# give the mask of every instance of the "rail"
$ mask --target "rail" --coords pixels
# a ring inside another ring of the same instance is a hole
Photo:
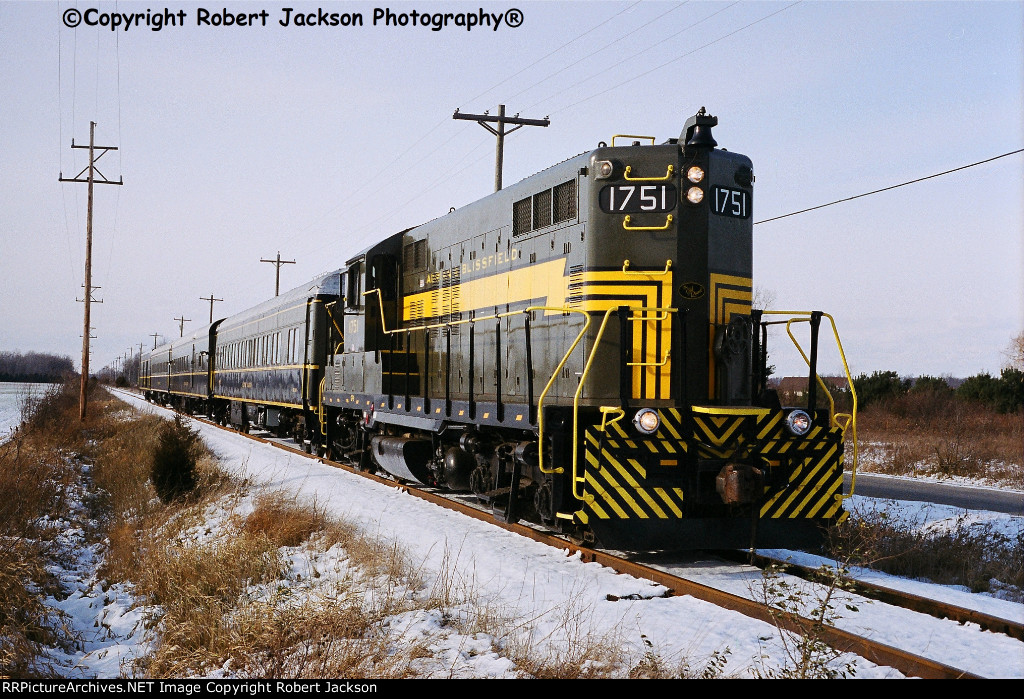
[[[676,596],[688,595],[772,625],[776,625],[800,633],[796,615],[782,615],[753,600],[685,579],[660,569],[601,550],[584,547],[528,525],[497,520],[489,509],[482,509],[414,486],[358,469],[351,465],[304,453],[300,449],[254,435],[238,432],[205,419],[190,416],[215,428],[236,434],[241,438],[252,440],[343,470],[353,475],[396,489],[420,499],[461,513],[469,517],[580,557],[581,562],[598,563],[618,572],[665,586]],[[832,626],[825,626],[820,629],[822,641],[840,649],[857,654],[877,664],[893,667],[905,675],[931,679],[973,678],[977,675],[932,659],[920,656]],[[993,623],[993,630],[1007,633]],[[619,408],[609,408],[606,413],[615,413]],[[1009,635],[1017,639],[1021,636],[1011,631]]]

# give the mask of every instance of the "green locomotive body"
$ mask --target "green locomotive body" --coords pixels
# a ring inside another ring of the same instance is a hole
[[[776,314],[751,308],[753,267],[753,168],[749,158],[718,148],[710,131],[718,120],[702,111],[688,120],[679,138],[657,144],[643,137],[621,136],[435,220],[390,236],[348,260],[343,268],[210,327],[209,395],[202,409],[245,430],[254,425],[294,437],[332,458],[428,486],[473,493],[505,521],[525,519],[605,547],[633,550],[794,546],[817,541],[826,527],[843,519],[844,441],[851,427],[855,441],[856,395],[851,414],[840,414],[816,372],[821,312]],[[766,384],[766,327],[771,323],[808,324],[811,338],[807,351],[809,392],[807,406],[786,409]],[[156,372],[143,378],[154,397],[180,402],[183,398]],[[169,349],[161,347],[143,365],[161,368]]]
[[[760,312],[751,312],[753,166],[747,157],[713,147],[714,117],[700,114],[690,119],[680,137],[661,144],[606,145],[563,162],[441,218],[390,237],[348,261],[334,319],[322,394],[324,440],[333,452],[407,480],[476,493],[504,520],[530,519],[606,546],[622,548],[715,548],[751,545],[792,545],[818,538],[821,527],[842,519],[843,439],[850,416],[835,416],[832,409],[785,410],[765,387]],[[807,314],[816,331],[821,314]],[[794,411],[799,428],[786,427]]]

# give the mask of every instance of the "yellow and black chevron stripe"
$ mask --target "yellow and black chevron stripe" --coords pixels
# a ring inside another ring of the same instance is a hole
[[[623,427],[620,420],[585,429],[584,505],[574,515],[584,525],[591,519],[681,519],[684,515],[684,468],[698,459],[728,459],[740,453],[769,469],[790,468],[785,484],[765,487],[761,518],[834,519],[841,522],[848,514],[840,507],[843,477],[842,435],[838,428],[814,427],[808,435],[796,440],[784,432],[781,411],[762,408],[692,407],[692,419],[685,419],[678,409],[660,409],[661,425],[655,434],[642,438]],[[656,464],[657,478],[647,471]]]
[[[769,458],[784,457],[800,451],[820,451],[826,448],[831,442],[842,438],[839,429],[814,425],[805,437],[794,439],[784,428],[782,412],[761,408],[742,408],[693,406],[693,427],[688,436],[698,444],[700,455],[716,458],[726,458],[751,444],[756,445],[756,453]]]
[[[554,308],[577,308],[598,319],[609,309],[624,306],[636,308],[668,308],[672,303],[672,272],[668,269],[645,271],[633,269],[566,269],[567,258],[554,260],[462,281],[461,276],[449,271],[437,276],[437,284],[403,298],[402,320],[405,327],[428,325],[449,321],[471,311],[493,312],[494,308],[528,304],[536,304]],[[667,399],[671,397],[671,367],[672,313],[636,310],[626,322],[632,323],[631,370],[631,391],[633,399]]]
[[[814,455],[800,461],[790,474],[788,486],[766,494],[766,499],[760,510],[760,518],[819,519],[835,519],[842,522],[849,515],[842,508],[843,463],[838,444],[834,444],[826,453]]]
[[[684,513],[682,488],[670,486],[656,484],[648,477],[647,454],[658,454],[657,463],[661,469],[678,470],[683,467],[681,455],[686,444],[674,444],[668,440],[634,440],[607,436],[595,426],[585,430],[585,505],[575,516],[585,524],[591,516],[601,519],[681,519]]]
[[[710,291],[709,296],[709,347],[713,346],[717,326],[727,324],[733,314],[749,314],[751,310],[752,292],[752,279],[748,277],[716,273],[710,273],[709,278]],[[715,396],[715,361],[714,352],[709,352],[709,397]]]
[[[632,324],[632,341],[629,354],[633,365],[631,373],[631,397],[635,399],[667,399],[671,397],[672,335],[672,313],[636,310],[626,320]],[[623,306],[652,309],[671,307],[672,291],[672,272],[666,269],[644,272],[615,270],[588,270],[583,273],[582,309],[600,318],[609,308]]]

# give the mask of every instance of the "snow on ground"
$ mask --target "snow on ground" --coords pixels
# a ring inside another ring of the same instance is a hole
[[[774,627],[687,596],[660,598],[664,588],[605,568],[426,502],[407,493],[298,455],[196,422],[194,424],[226,470],[263,487],[286,492],[362,527],[367,533],[398,542],[411,558],[422,560],[421,572],[427,576],[452,576],[452,583],[475,590],[479,606],[489,605],[509,617],[533,620],[533,642],[556,652],[574,641],[574,634],[615,635],[637,660],[649,649],[671,664],[687,657],[696,664],[728,651],[725,675],[750,676],[760,657],[783,658]],[[1003,678],[1024,678],[1024,644],[1006,636],[865,601],[856,613],[843,610],[837,625],[983,676]],[[75,676],[107,678],[118,676],[121,661],[146,652],[146,635],[140,631],[149,609],[131,608],[126,588],[110,587],[106,592],[88,573],[91,553],[86,550],[78,577],[69,581],[78,590],[63,602],[51,601],[75,618],[75,627],[90,635],[81,649],[67,655],[62,664],[76,667]],[[394,622],[410,637],[432,638],[436,661],[459,677],[510,677],[513,672],[507,661],[489,652],[462,652],[474,642],[489,649],[486,639],[443,638],[453,632],[428,611],[412,613]],[[750,594],[760,581],[710,565],[686,576],[725,587],[737,594]],[[985,611],[1020,620],[1024,606],[945,588],[958,604],[986,607]],[[857,678],[901,678],[899,671],[852,656],[842,656],[840,663],[855,660]],[[118,394],[141,410],[170,414],[137,398]],[[565,625],[566,617],[578,620],[579,626]],[[1020,528],[1022,517],[1007,519]],[[932,595],[936,586],[928,585],[925,594]],[[901,585],[925,585],[895,580]]]
[[[23,405],[28,398],[41,395],[51,384],[8,382],[0,382],[0,443],[7,440],[12,430],[20,424]]]
[[[97,578],[97,569],[101,562],[103,546],[99,544],[86,545],[86,528],[96,523],[86,520],[85,494],[81,481],[64,494],[68,510],[66,518],[48,521],[47,526],[61,532],[54,543],[56,548],[65,552],[71,561],[49,571],[58,575],[67,596],[60,599],[49,596],[44,603],[60,615],[68,629],[68,636],[78,639],[73,648],[52,649],[49,658],[57,673],[67,678],[110,679],[121,677],[122,665],[150,651],[145,631],[154,610],[138,605],[129,583],[108,584]]]

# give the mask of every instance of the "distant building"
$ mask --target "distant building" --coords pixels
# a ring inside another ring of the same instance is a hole
[[[784,377],[774,380],[772,387],[781,393],[799,397],[804,395],[807,392],[808,380],[807,376],[801,377]],[[849,386],[845,377],[827,376],[822,376],[821,379],[830,390],[847,390]]]

